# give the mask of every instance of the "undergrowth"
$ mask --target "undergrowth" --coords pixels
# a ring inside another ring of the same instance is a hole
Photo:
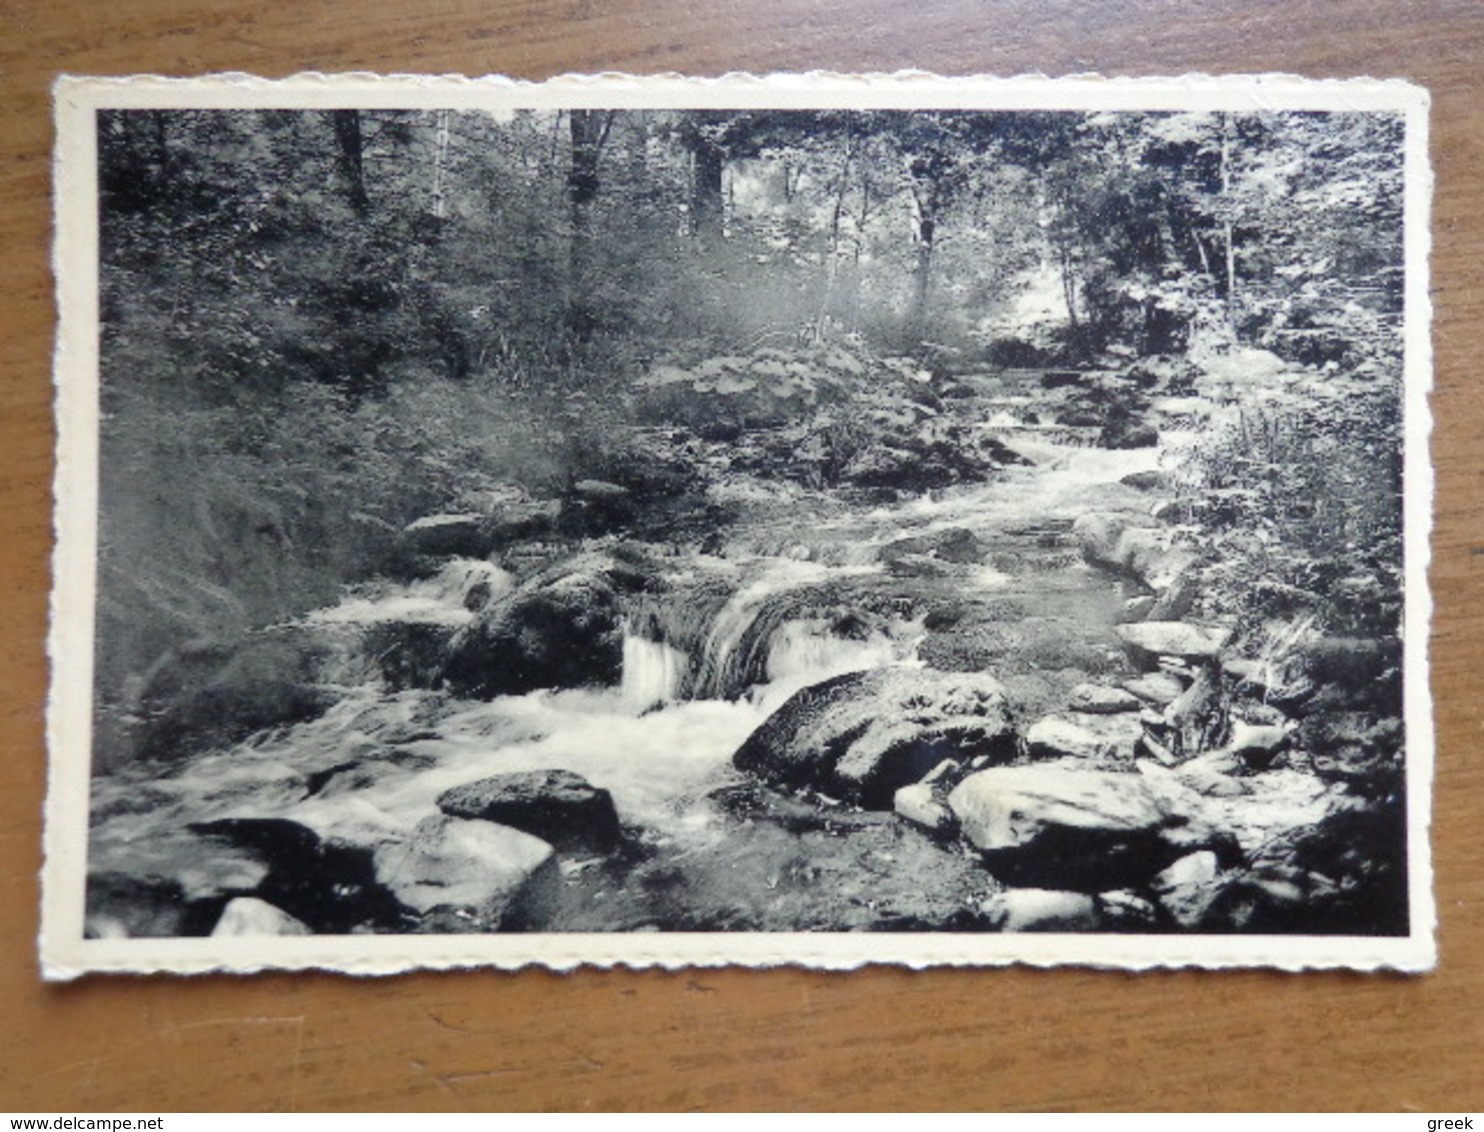
[[[1393,635],[1398,631],[1402,599],[1402,466],[1399,380],[1374,366],[1344,374],[1305,378],[1304,386],[1231,408],[1226,421],[1188,451],[1177,473],[1180,540],[1200,553],[1206,611],[1242,619],[1311,616],[1333,633],[1360,636]]]

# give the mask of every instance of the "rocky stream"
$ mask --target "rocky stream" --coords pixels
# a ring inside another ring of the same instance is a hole
[[[1183,445],[1222,412],[1218,393],[1179,372],[1003,371],[932,380],[900,371],[867,402],[831,395],[820,376],[787,385],[795,358],[778,353],[648,375],[627,458],[547,499],[513,487],[470,510],[427,517],[404,532],[405,568],[230,650],[183,652],[151,677],[131,726],[145,754],[94,775],[87,929],[95,936],[495,931],[844,931],[1401,932],[1406,928],[1397,642],[1334,640],[1299,620],[1241,627],[1201,617],[1199,565],[1171,522],[1171,473]],[[861,377],[854,357],[833,362],[841,383]]]

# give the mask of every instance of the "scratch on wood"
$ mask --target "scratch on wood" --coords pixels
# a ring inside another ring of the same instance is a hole
[[[467,1027],[448,1022],[429,1009],[425,1014],[426,1018],[439,1028],[456,1033],[471,1033],[470,1029]]]
[[[453,1074],[435,1074],[434,1078],[443,1090],[456,1097],[461,1096],[461,1092],[456,1086],[463,1083],[512,1076],[520,1071],[516,1068],[500,1067],[491,1069]]]
[[[152,1030],[147,1037],[131,1042],[104,1055],[71,1062],[45,1070],[38,1076],[55,1076],[86,1067],[87,1073],[82,1088],[92,1084],[101,1065],[118,1060],[138,1048],[170,1036],[211,1028],[231,1026],[278,1026],[293,1025],[297,1029],[294,1068],[294,1078],[291,1091],[291,1105],[295,1103],[303,1045],[303,1031],[306,1015],[292,1016],[260,1016],[226,1017],[179,1023],[168,1023]],[[147,1024],[153,1026],[153,1019],[147,1012],[144,1017]]]
[[[604,1067],[604,1063],[570,1046],[563,1044],[561,1048],[570,1054],[579,1067],[592,1071],[601,1071]]]

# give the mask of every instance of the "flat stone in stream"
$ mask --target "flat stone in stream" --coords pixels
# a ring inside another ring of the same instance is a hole
[[[1123,689],[1100,684],[1084,683],[1074,687],[1069,694],[1069,707],[1074,711],[1092,714],[1114,714],[1138,711],[1143,702],[1134,694]]]
[[[260,936],[301,936],[310,934],[310,930],[304,923],[273,905],[255,897],[238,897],[228,902],[211,933],[213,937]]]
[[[1137,716],[1126,714],[1094,714],[1072,713],[1067,716],[1050,716],[1040,719],[1025,732],[1025,745],[1032,758],[1049,759],[1065,757],[1108,762],[1126,762],[1132,759],[1135,745],[1143,736],[1143,729]]]
[[[425,916],[433,915],[437,931],[487,931],[538,927],[544,923],[556,901],[560,878],[551,844],[509,827],[483,821],[464,821],[441,814],[421,821],[408,841],[378,847],[374,859],[377,879],[406,907]]]
[[[1095,892],[1124,887],[1139,887],[1172,862],[1203,845],[1208,832],[1193,811],[1177,812],[1171,806],[1172,791],[1157,792],[1138,774],[1088,769],[1073,761],[1027,766],[993,768],[968,776],[948,798],[966,839],[981,852],[991,873],[1013,885]]]
[[[467,513],[451,513],[427,516],[414,521],[404,529],[401,536],[403,547],[408,553],[438,558],[453,557],[481,558],[491,550],[491,544],[483,515]]]
[[[554,769],[500,774],[452,788],[438,798],[439,809],[455,818],[484,820],[508,826],[540,838],[561,849],[591,849],[608,852],[620,839],[619,821],[609,791],[595,787],[574,772]]]
[[[1144,702],[1162,708],[1180,697],[1185,690],[1186,684],[1170,673],[1162,671],[1154,671],[1122,682],[1121,686]]]
[[[1034,888],[1017,888],[992,895],[981,906],[990,927],[1005,932],[1094,931],[1101,925],[1094,897],[1088,893]]]
[[[1147,621],[1116,626],[1115,631],[1135,659],[1153,667],[1160,656],[1175,657],[1186,662],[1204,662],[1215,658],[1229,636],[1229,631],[1226,627],[1201,625],[1175,621],[1161,622]]]
[[[946,758],[964,762],[981,755],[1003,762],[1015,755],[1015,736],[1001,684],[989,675],[890,668],[847,674],[800,690],[760,726],[734,754],[733,765],[774,784],[813,789],[872,809],[890,810],[898,788],[919,781]]]
[[[932,785],[926,782],[919,782],[901,788],[894,794],[894,810],[899,816],[930,833],[947,836],[956,829],[956,820],[944,801],[939,798]]]

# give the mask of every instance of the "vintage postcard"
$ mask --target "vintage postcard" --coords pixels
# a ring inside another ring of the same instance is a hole
[[[1235,78],[1011,80],[903,74],[482,80],[355,76],[63,79],[57,84],[57,518],[42,962],[46,974],[323,967],[358,973],[452,966],[993,964],[1426,969],[1435,961],[1428,827],[1433,750],[1427,659],[1430,507],[1427,94],[1402,82]]]

